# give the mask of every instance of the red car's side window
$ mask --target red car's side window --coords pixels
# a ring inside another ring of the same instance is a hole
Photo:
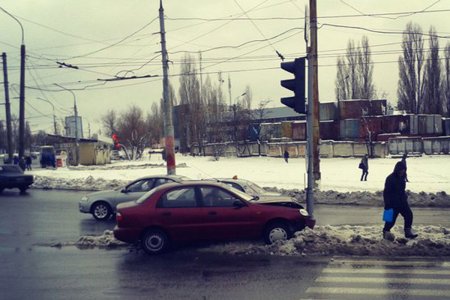
[[[239,199],[233,195],[219,188],[215,187],[202,187],[201,190],[203,201],[204,206],[209,207],[232,207],[234,206],[234,202]]]
[[[191,187],[186,188],[180,188],[172,190],[164,194],[160,199],[156,207],[163,208],[177,208],[196,207],[197,203],[195,195],[195,188]]]

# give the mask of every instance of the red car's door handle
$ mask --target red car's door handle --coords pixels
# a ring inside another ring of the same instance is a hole
[[[208,212],[208,215],[217,215],[217,212],[215,211],[212,211]]]
[[[164,212],[163,211],[162,216],[171,216],[171,212]]]

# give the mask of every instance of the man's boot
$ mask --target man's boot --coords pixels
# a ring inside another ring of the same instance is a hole
[[[389,231],[383,231],[383,238],[386,240],[393,241],[395,240],[395,236]]]
[[[412,239],[416,238],[419,235],[417,234],[410,228],[405,228],[405,238]]]

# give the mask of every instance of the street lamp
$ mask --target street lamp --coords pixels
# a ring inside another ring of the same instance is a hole
[[[42,100],[50,104],[52,107],[53,112],[54,134],[57,135],[57,127],[56,123],[55,108],[53,103],[48,100],[43,98],[37,97],[37,99]]]
[[[235,143],[237,144],[237,120],[236,116],[237,106],[236,104],[238,99],[243,96],[246,95],[246,92],[243,93],[235,98],[234,102],[236,103],[231,105],[233,106],[229,107],[231,108],[233,112],[233,138]]]
[[[17,18],[7,11],[0,6],[0,10],[1,10],[11,17],[20,25],[21,29],[22,36],[21,51],[21,56],[20,79],[20,97],[19,120],[19,157],[24,157],[24,148],[25,126],[25,56],[26,50],[25,52],[24,37],[24,31],[23,27],[21,23]]]
[[[76,148],[75,159],[75,165],[78,165],[79,163],[79,143],[78,124],[78,114],[77,110],[76,97],[75,93],[71,90],[64,87],[60,85],[55,83],[54,85],[55,85],[71,93],[74,99],[74,105],[75,125],[75,144]]]

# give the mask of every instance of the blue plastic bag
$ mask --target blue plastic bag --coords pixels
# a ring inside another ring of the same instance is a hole
[[[385,209],[383,213],[383,221],[388,222],[392,222],[393,220],[394,211],[391,207],[391,209]]]

